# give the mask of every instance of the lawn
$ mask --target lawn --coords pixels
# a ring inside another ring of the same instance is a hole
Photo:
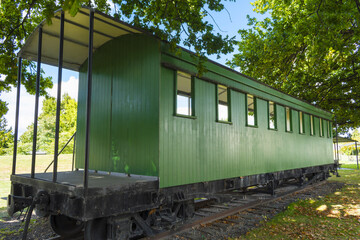
[[[344,182],[345,186],[337,192],[324,197],[315,199],[301,200],[293,203],[288,206],[287,210],[279,214],[271,220],[263,223],[261,227],[249,232],[238,239],[360,239],[360,170],[339,170],[340,178],[333,177],[328,180]]]
[[[0,173],[0,208],[5,207],[7,203],[6,199],[10,191],[10,178],[12,166],[12,156],[0,156],[0,169],[2,170]],[[16,173],[29,173],[31,170],[31,155],[17,155],[17,164]],[[40,173],[44,171],[53,159],[53,155],[37,155],[36,158],[36,166],[35,173]],[[58,167],[58,171],[62,171],[71,170],[72,160],[72,154],[61,154],[59,157]],[[48,171],[48,172],[52,172],[52,165]]]
[[[341,168],[353,169],[357,169],[357,164],[341,164]],[[360,168],[360,165],[359,166]]]

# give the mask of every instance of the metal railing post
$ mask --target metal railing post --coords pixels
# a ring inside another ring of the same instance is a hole
[[[59,135],[60,111],[61,105],[61,93],[62,75],[63,55],[64,32],[64,13],[65,12],[61,11],[60,26],[60,34],[59,51],[58,72],[58,82],[57,97],[56,118],[55,140],[54,153],[53,177],[53,182],[57,182],[57,176],[58,156]]]
[[[41,65],[42,39],[42,28],[40,25],[39,30],[38,46],[37,61],[37,68],[36,85],[35,106],[33,136],[32,160],[31,167],[31,178],[34,178],[35,174],[35,165],[36,157],[37,137],[38,117],[39,100],[40,88]]]
[[[338,138],[338,125],[335,121],[336,131],[336,156],[339,163],[340,161],[339,157],[339,153]]]
[[[20,95],[21,80],[22,72],[22,59],[20,56],[18,59],[18,73],[17,80],[18,78],[17,87],[17,91],[16,106],[15,121],[14,140],[13,159],[12,171],[12,175],[15,175],[16,171],[16,165],[17,151],[18,133],[18,125],[19,113]]]
[[[84,175],[84,180],[83,178],[84,186],[84,193],[86,194],[88,187],[88,179],[89,161],[90,141],[89,143],[90,131],[90,123],[91,107],[91,103],[92,81],[92,63],[93,45],[94,17],[94,13],[93,9],[90,9],[89,20],[89,38],[88,57],[87,82],[88,86],[87,93],[87,99],[86,120],[86,126],[85,147],[85,154]]]
[[[358,149],[357,142],[355,142],[356,154],[357,170],[358,169],[359,171],[359,164],[358,153]]]
[[[74,171],[74,167],[75,155],[76,139],[76,133],[75,131],[74,140],[73,148],[72,161],[72,171]]]

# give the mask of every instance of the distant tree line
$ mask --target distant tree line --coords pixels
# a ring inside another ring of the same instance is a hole
[[[44,152],[48,154],[54,154],[55,130],[56,108],[56,99],[52,97],[47,97],[43,102],[42,112],[39,116],[38,121],[37,146],[37,151]],[[60,112],[60,125],[59,146],[59,150],[61,149],[76,131],[77,105],[77,101],[65,93],[62,98]],[[12,129],[6,130],[7,126],[6,120],[2,119],[0,123],[0,134],[1,138],[0,155],[11,154],[13,150],[13,136]],[[18,144],[18,154],[29,154],[32,152],[33,140],[33,123],[28,126],[26,131],[21,135]],[[64,149],[63,153],[73,153],[73,144],[70,144]]]
[[[340,152],[346,155],[356,155],[356,152],[355,143],[349,143],[344,146],[341,147]],[[358,141],[358,150],[359,152],[360,144],[359,146],[360,140],[360,133],[359,129],[355,129],[350,135],[349,137],[354,140]]]
[[[12,128],[8,128],[7,124],[7,120],[4,118],[0,118],[0,155],[3,155],[8,153],[11,151],[13,144],[13,137]]]

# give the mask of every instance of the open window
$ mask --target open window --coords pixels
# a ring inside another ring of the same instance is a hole
[[[286,115],[286,132],[292,132],[292,120],[291,109],[289,107],[285,107]]]
[[[274,102],[270,101],[268,103],[268,127],[269,129],[273,129],[273,130],[277,129],[277,125],[276,112],[276,104]]]
[[[230,122],[231,120],[230,110],[229,105],[229,97],[230,99],[229,89],[225,86],[221,85],[217,85],[217,121],[224,122]]]
[[[305,133],[304,122],[304,115],[302,111],[299,111],[299,132],[300,134],[304,134]]]
[[[314,123],[314,119],[313,115],[310,115],[310,135],[315,135]]]
[[[193,80],[190,74],[187,74],[183,72],[177,71],[176,80],[176,114],[178,115],[189,116],[193,116],[194,114],[194,101],[193,95],[194,97],[193,90]]]
[[[246,100],[247,108],[247,126],[257,126],[257,116],[256,111],[257,113],[256,104],[256,99],[253,95],[247,94]]]

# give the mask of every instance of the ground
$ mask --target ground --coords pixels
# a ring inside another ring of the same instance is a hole
[[[17,214],[12,218],[8,217],[6,208],[7,202],[7,197],[10,192],[10,180],[12,161],[12,156],[0,156],[0,173],[0,240],[7,239],[22,239],[21,236],[23,229],[23,222],[24,214]],[[54,235],[49,226],[46,219],[40,219],[36,218],[31,220],[29,237],[32,239],[46,239]],[[17,162],[16,173],[26,173],[30,172],[31,166],[31,155],[19,155],[17,158]],[[44,172],[44,171],[53,160],[53,155],[38,155],[36,158],[36,173]],[[59,171],[71,170],[72,164],[72,154],[60,154],[58,166]],[[52,164],[47,172],[52,172]]]
[[[327,196],[298,201],[290,204],[286,210],[273,218],[263,222],[259,227],[235,239],[360,239],[360,171],[355,169],[357,165],[343,165],[342,168],[354,168],[354,170],[339,170],[341,178],[331,177],[328,181],[339,181],[345,183],[343,188]],[[3,170],[0,174],[0,239],[21,239],[23,225],[22,220],[24,215],[19,216],[19,214],[12,218],[8,217],[6,211],[6,197],[9,192],[10,183],[9,178],[11,170],[10,168],[12,160],[11,156],[0,156],[0,166]],[[54,235],[50,228],[46,219],[40,219],[35,217],[30,224],[29,239],[46,239]],[[17,173],[25,172],[29,172],[30,168],[31,156],[19,156],[18,161]],[[37,172],[42,172],[52,160],[52,156],[37,156]],[[64,155],[60,157],[59,166],[61,170],[67,170],[71,169],[71,165],[72,155]],[[226,235],[224,239],[229,239]]]
[[[236,239],[360,239],[360,170],[339,170],[341,178],[332,177],[328,181],[339,181],[345,183],[343,188],[331,194],[324,197],[297,201],[289,205],[287,209],[270,220],[263,223],[261,227],[255,229]],[[352,167],[344,165],[343,168],[347,168]]]

